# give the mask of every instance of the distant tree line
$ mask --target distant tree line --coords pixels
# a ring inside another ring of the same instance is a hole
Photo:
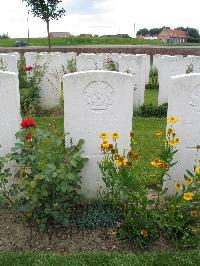
[[[189,38],[189,40],[197,39],[200,38],[199,31],[197,29],[188,27],[178,27],[174,29],[184,30],[187,34]],[[154,28],[150,29],[144,28],[137,31],[137,35],[148,35],[148,34],[152,36],[153,35],[157,35],[165,28],[170,28],[168,27],[164,26],[160,28]]]
[[[9,38],[8,33],[2,33],[4,34],[0,34],[0,39],[8,39]]]

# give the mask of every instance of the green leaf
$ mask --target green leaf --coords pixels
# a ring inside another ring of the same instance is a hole
[[[30,187],[33,189],[34,189],[36,185],[36,181],[34,180],[33,179],[30,183]]]
[[[189,174],[187,175],[191,175],[189,176],[193,178],[194,176],[190,171],[186,169],[186,172]]]

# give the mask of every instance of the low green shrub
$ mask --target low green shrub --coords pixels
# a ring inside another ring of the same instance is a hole
[[[140,112],[139,110],[136,114],[137,116],[146,117],[158,117],[160,118],[165,117],[167,116],[168,104],[166,103],[167,104],[163,104],[157,107],[151,104],[147,105],[145,105],[141,106]]]
[[[146,84],[145,88],[148,89],[154,89],[158,90],[159,89],[158,76],[158,69],[154,67],[151,67],[149,75],[149,80],[148,84]]]
[[[34,115],[38,113],[40,109],[39,107],[40,99],[40,84],[42,80],[46,70],[46,66],[35,65],[33,66],[26,66],[25,63],[25,57],[21,56],[18,62],[18,71],[20,98],[20,102],[21,110],[23,114],[29,114]]]
[[[120,212],[118,209],[112,208],[102,202],[98,201],[94,202],[91,202],[87,203],[77,211],[76,216],[75,222],[78,228],[83,229],[93,229],[108,228],[112,228],[116,226],[121,220]]]
[[[75,58],[70,59],[72,60],[68,60],[67,64],[68,62],[67,68],[69,72],[69,73],[73,73],[77,71],[76,60]]]
[[[1,172],[0,186],[3,194],[13,207],[23,214],[27,220],[35,222],[38,229],[45,230],[50,225],[57,223],[63,225],[68,225],[71,213],[71,209],[74,205],[79,204],[82,198],[79,191],[81,184],[81,178],[80,173],[85,163],[86,159],[81,157],[81,149],[83,144],[83,140],[79,141],[78,145],[72,145],[68,148],[65,148],[64,134],[58,131],[54,123],[49,124],[45,129],[38,129],[33,118],[26,118],[21,122],[22,130],[17,133],[17,137],[18,141],[12,149],[12,152],[9,156],[10,160],[16,162],[17,168],[13,182],[9,188],[6,188],[5,185],[8,181],[6,172]]]

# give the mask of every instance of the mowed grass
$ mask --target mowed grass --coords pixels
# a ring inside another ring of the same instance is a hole
[[[67,38],[51,38],[51,42],[52,46],[59,46],[80,45],[151,45],[172,46],[200,46],[200,43],[190,43],[170,44],[164,43],[159,40],[146,40],[128,37],[124,38],[116,37],[94,37],[90,38],[78,37],[69,37]],[[27,42],[31,44],[31,46],[48,46],[48,39],[46,38],[33,38],[27,39],[29,38],[9,38],[7,39],[0,39],[0,47],[13,47],[15,46],[15,42],[18,41],[22,40]]]
[[[80,45],[142,45],[144,44],[149,45],[147,44],[154,45],[163,45],[162,41],[156,40],[143,40],[135,38],[129,38],[109,37],[96,37],[90,38],[76,37],[73,37],[69,38],[52,38],[51,41],[51,45],[54,46],[59,46]],[[18,41],[22,40],[27,42],[31,44],[31,46],[48,46],[48,39],[46,38],[30,38],[29,40],[26,38],[9,38],[7,39],[0,39],[0,47],[13,47],[15,46],[15,42]]]
[[[200,251],[189,251],[185,252],[177,251],[168,251],[170,252],[150,253],[144,253],[136,254],[126,253],[122,254],[118,253],[101,252],[87,253],[80,253],[67,255],[65,254],[41,253],[25,252],[4,252],[0,253],[0,265],[5,266],[33,266],[31,265],[40,266],[173,266],[196,266],[200,265]]]
[[[154,186],[157,181],[157,173],[151,165],[151,161],[158,157],[159,152],[162,144],[162,138],[157,137],[153,134],[158,129],[162,131],[164,136],[166,124],[166,118],[143,118],[135,117],[133,120],[133,129],[136,134],[136,139],[135,137],[137,150],[140,156],[140,158],[136,165],[136,172],[137,178],[139,178],[145,185],[150,186]],[[64,130],[63,121],[63,117],[57,118],[53,118],[41,117],[36,119],[37,123],[39,127],[44,128],[54,119],[58,129],[63,132]]]
[[[149,105],[151,104],[156,107],[158,106],[158,95],[159,91],[155,89],[149,90],[151,89],[146,89],[145,92],[145,105]]]

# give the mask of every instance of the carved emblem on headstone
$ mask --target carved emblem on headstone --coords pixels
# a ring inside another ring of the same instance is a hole
[[[191,98],[191,99],[189,103],[196,111],[200,112],[200,84],[196,86],[192,89]]]
[[[113,100],[114,92],[113,88],[107,82],[101,81],[95,81],[87,85],[83,91],[83,96],[90,110],[91,109],[93,111],[104,111],[110,108],[112,104]]]

